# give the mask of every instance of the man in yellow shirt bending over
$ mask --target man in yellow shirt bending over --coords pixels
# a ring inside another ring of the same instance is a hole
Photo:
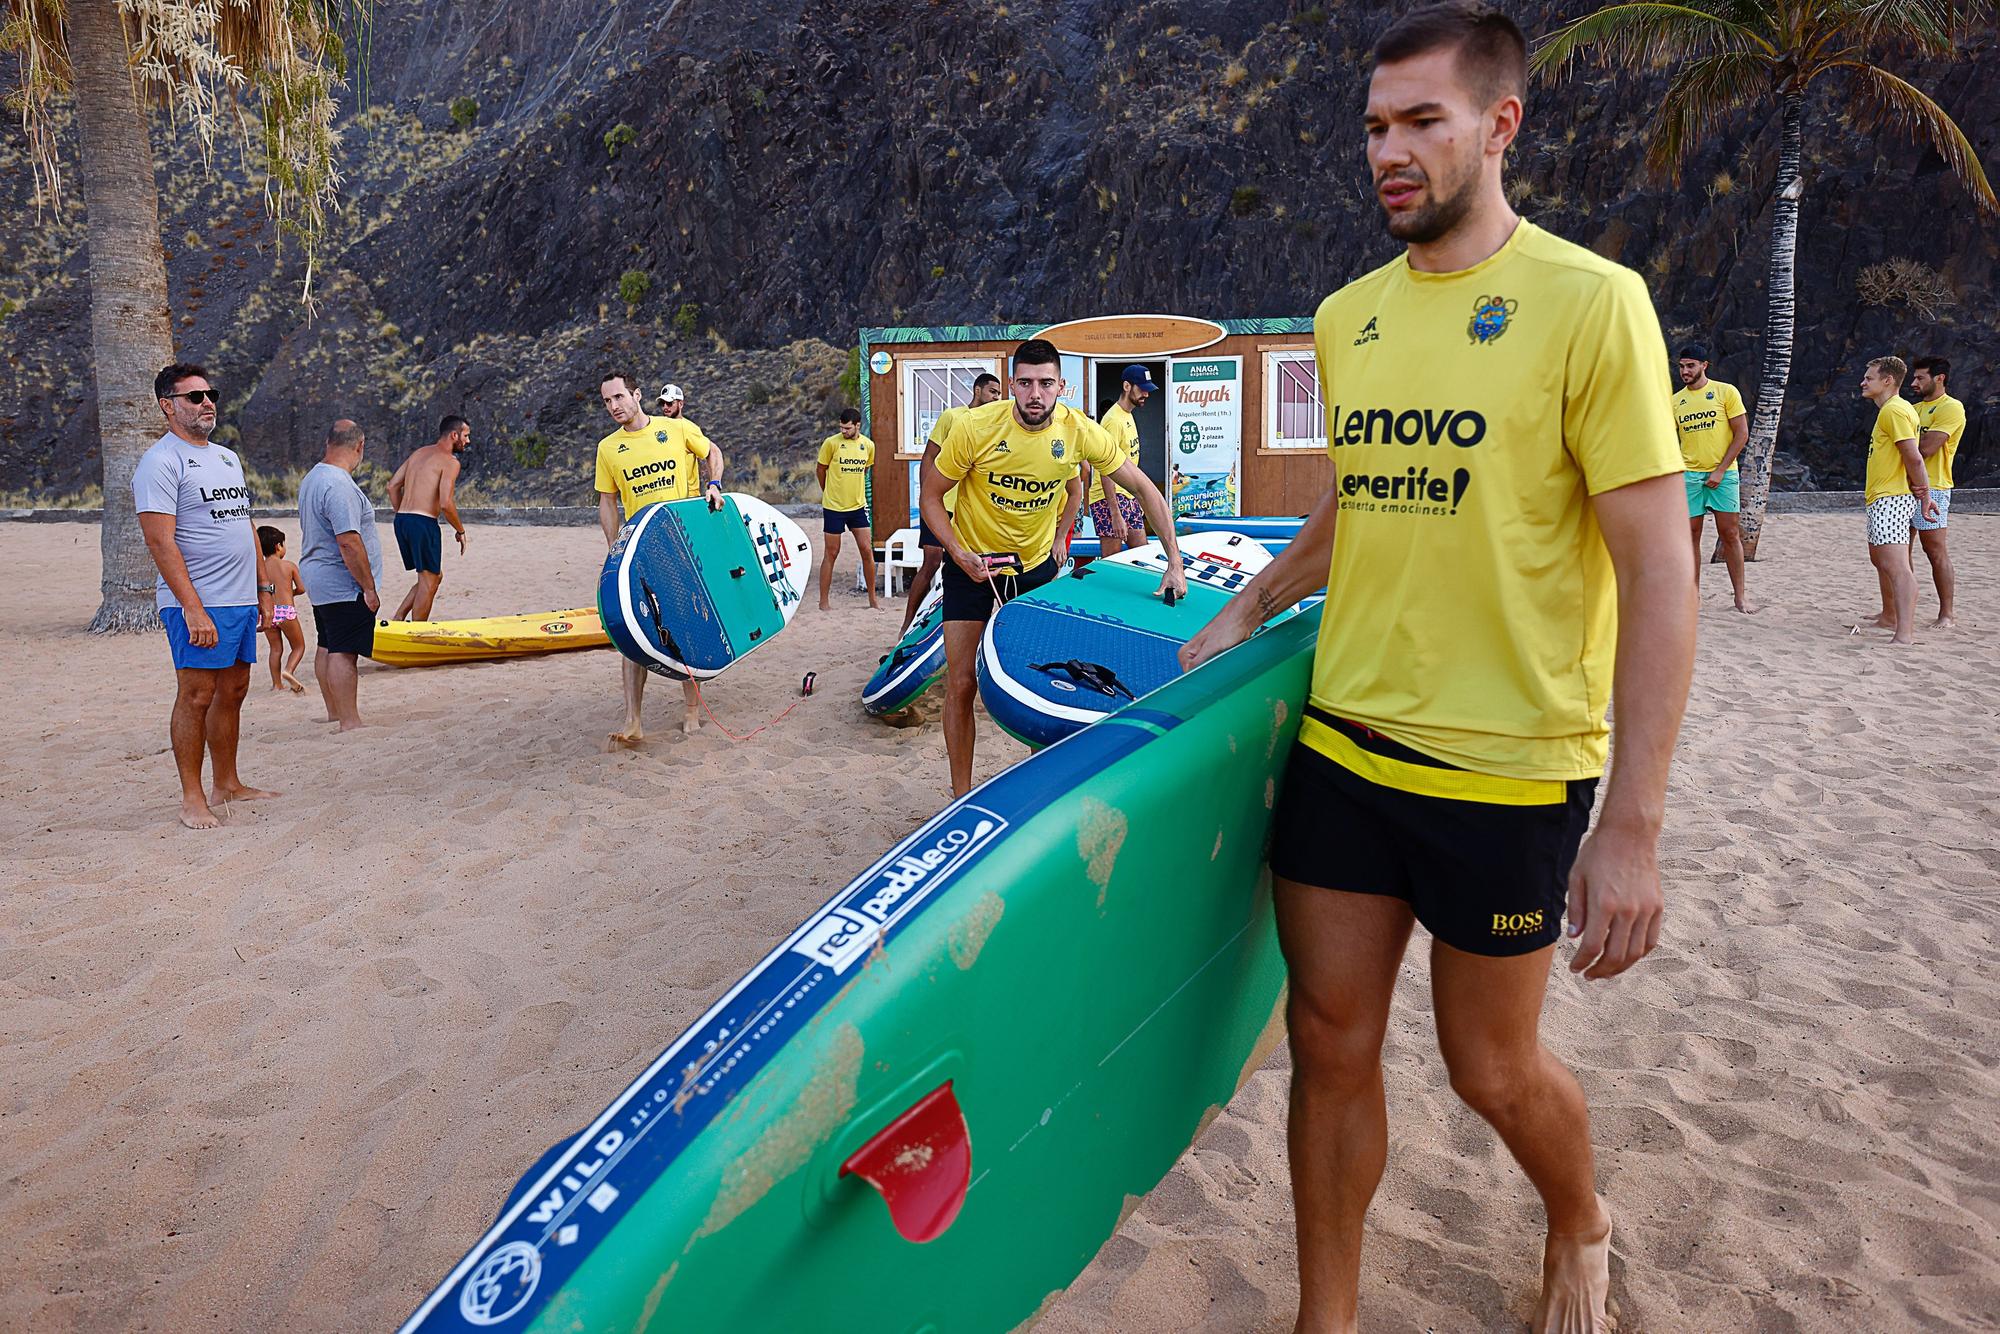
[[[819,576],[819,608],[828,611],[834,566],[839,556],[842,532],[851,532],[859,552],[871,610],[880,607],[875,588],[875,563],[872,552],[872,529],[866,506],[866,479],[875,459],[875,442],[860,432],[860,411],[847,407],[840,412],[838,433],[825,438],[818,453],[817,476],[823,492],[823,529],[825,548]]]
[[[1955,453],[1968,421],[1964,405],[1945,390],[1950,363],[1943,357],[1925,356],[1914,360],[1908,385],[1922,431],[1918,445],[1938,513],[1934,523],[1918,515],[1913,524],[1930,564],[1941,607],[1934,629],[1954,628],[1955,573],[1946,542]]]
[[[1673,413],[1685,470],[1685,487],[1699,584],[1704,515],[1713,512],[1718,539],[1729,574],[1737,611],[1755,612],[1745,595],[1745,555],[1739,523],[1740,489],[1737,461],[1748,439],[1747,415],[1741,395],[1733,385],[1708,378],[1709,356],[1705,347],[1691,343],[1678,351],[1677,367],[1683,388],[1673,396]]]
[[[1011,398],[967,410],[954,422],[935,459],[926,458],[921,471],[920,513],[944,546],[942,603],[948,686],[943,719],[953,796],[962,796],[971,789],[974,739],[975,664],[986,622],[999,604],[1047,582],[1056,574],[1081,501],[1080,464],[1102,469],[1121,487],[1135,494],[1161,536],[1169,564],[1160,587],[1181,596],[1187,589],[1169,509],[1156,487],[1092,419],[1060,401],[1065,388],[1059,351],[1045,339],[1030,339],[1014,353]],[[956,484],[956,508],[947,516],[944,495]]]
[[[1504,185],[1504,159],[1522,124],[1527,49],[1519,27],[1491,4],[1457,0],[1407,11],[1378,40],[1363,125],[1374,190],[1404,254],[1329,296],[1315,318],[1315,345],[1335,481],[1291,545],[1182,650],[1193,667],[1324,583],[1327,592],[1301,731],[1276,803],[1270,859],[1279,936],[1289,968],[1288,1035],[1294,1060],[1289,1128],[1298,1238],[1299,1332],[1355,1330],[1364,1218],[1385,1166],[1388,1140],[1381,1053],[1393,993],[1414,924],[1431,933],[1429,981],[1437,1037],[1452,1089],[1489,1123],[1540,1194],[1548,1224],[1534,1332],[1606,1331],[1612,1214],[1595,1189],[1587,1103],[1574,1077],[1538,1038],[1543,1001],[1566,914],[1574,974],[1610,978],[1655,948],[1664,910],[1657,855],[1670,761],[1692,671],[1696,606],[1682,477],[1662,363],[1667,349],[1641,277],[1514,215]],[[1606,704],[1616,697],[1616,761],[1596,829],[1584,837],[1610,743]]]

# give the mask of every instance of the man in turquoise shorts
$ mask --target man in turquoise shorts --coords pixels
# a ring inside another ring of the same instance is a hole
[[[1747,441],[1747,416],[1741,395],[1735,386],[1708,378],[1709,352],[1697,343],[1681,347],[1676,363],[1683,388],[1673,397],[1673,410],[1685,471],[1686,494],[1699,584],[1704,515],[1712,512],[1721,550],[1730,575],[1736,610],[1747,613],[1756,611],[1745,594],[1745,557],[1739,522],[1740,490],[1737,460]]]

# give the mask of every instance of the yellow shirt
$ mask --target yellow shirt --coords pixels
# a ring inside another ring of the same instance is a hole
[[[1100,424],[1120,448],[1126,461],[1136,462],[1139,438],[1137,427],[1132,415],[1119,403],[1113,403],[1100,418]],[[1101,472],[1093,466],[1091,484],[1085,499],[1085,504],[1095,504],[1105,498]]]
[[[1421,274],[1401,257],[1327,297],[1315,317],[1315,345],[1340,506],[1309,703],[1471,773],[1461,796],[1526,804],[1563,799],[1554,781],[1598,776],[1605,764],[1617,614],[1615,574],[1588,497],[1683,469],[1663,377],[1664,338],[1639,275],[1523,221],[1500,251],[1467,271]],[[1341,763],[1337,733],[1307,716],[1301,738]]]
[[[1963,403],[1947,395],[1913,404],[1922,430],[1946,432],[1946,438],[1936,451],[1924,459],[1932,490],[1949,490],[1953,487],[1952,462],[1967,421]]]
[[[865,481],[874,461],[875,444],[868,436],[860,434],[851,439],[837,433],[823,440],[817,461],[828,468],[822,503],[827,510],[850,511],[863,508],[866,502]]]
[[[957,418],[970,409],[959,407],[952,407],[943,410],[938,416],[928,437],[928,443],[941,446]],[[954,513],[958,488],[954,486],[945,493],[943,504],[947,514]]]
[[[1921,438],[1918,411],[1898,394],[1880,407],[1871,435],[1866,471],[1865,503],[1872,503],[1882,497],[1912,495],[1904,458],[1895,443],[1902,439],[1917,440]]]
[[[1710,379],[1701,389],[1683,388],[1673,396],[1673,411],[1682,457],[1687,471],[1712,472],[1727,454],[1733,439],[1732,420],[1747,414],[1739,391],[1732,385]],[[1737,471],[1737,464],[1732,460],[1729,471]]]
[[[1116,469],[1123,461],[1122,453],[1100,426],[1083,413],[1059,402],[1042,430],[1031,432],[1017,422],[1011,398],[963,411],[941,446],[936,466],[948,478],[961,482],[951,525],[963,543],[977,553],[1016,555],[1026,569],[1048,559],[1066,499],[1066,484],[1077,476],[1080,463]]]
[[[691,497],[703,489],[696,460],[707,458],[711,444],[698,428],[683,420],[655,416],[648,419],[646,426],[637,431],[617,430],[603,438],[596,447],[595,488],[599,493],[617,494],[627,519],[645,505]]]

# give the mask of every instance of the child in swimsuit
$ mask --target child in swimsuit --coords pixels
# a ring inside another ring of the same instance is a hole
[[[262,554],[259,564],[259,592],[273,594],[273,626],[264,632],[269,642],[269,660],[274,691],[289,687],[296,694],[304,694],[305,687],[294,674],[305,654],[305,641],[295,604],[296,597],[305,591],[296,564],[285,558],[286,537],[279,528],[262,524],[256,529]],[[289,645],[289,659],[280,666],[281,647]]]

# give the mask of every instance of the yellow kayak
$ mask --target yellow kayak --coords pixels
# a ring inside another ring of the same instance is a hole
[[[596,607],[549,612],[448,621],[416,622],[377,621],[372,659],[396,667],[435,665],[607,646],[609,642]]]

